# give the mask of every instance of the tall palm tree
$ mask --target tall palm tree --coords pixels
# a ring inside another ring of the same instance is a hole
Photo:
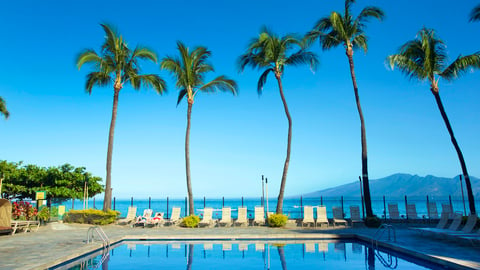
[[[149,49],[138,45],[133,51],[128,46],[125,40],[110,26],[106,24],[100,24],[105,32],[105,41],[101,48],[100,53],[95,52],[93,49],[86,49],[79,54],[76,61],[79,70],[84,64],[91,64],[92,70],[86,77],[86,82],[85,89],[90,95],[94,86],[109,86],[113,83],[114,94],[112,115],[109,132],[106,169],[106,177],[105,194],[103,208],[104,211],[111,209],[111,201],[112,197],[111,190],[111,169],[114,134],[117,112],[119,92],[126,84],[130,84],[135,90],[139,90],[142,86],[154,88],[158,94],[162,94],[166,89],[165,81],[155,74],[140,74],[141,70],[139,64],[139,60],[148,60],[153,62],[157,62],[157,57],[155,53]]]
[[[189,206],[189,211],[190,215],[194,215],[194,206],[191,182],[189,144],[191,121],[191,114],[195,96],[199,92],[206,92],[227,91],[237,95],[238,87],[235,81],[224,76],[219,76],[209,82],[205,82],[205,77],[207,73],[214,71],[213,66],[206,60],[211,56],[211,52],[205,47],[196,47],[191,50],[178,40],[177,46],[180,56],[168,56],[161,60],[160,68],[172,73],[176,79],[176,86],[180,90],[177,102],[177,106],[186,95],[187,97],[188,108],[187,113],[187,123],[185,143],[186,177]]]
[[[1,96],[0,98],[0,114],[1,114],[6,118],[4,119],[8,119],[9,117],[9,112],[6,107],[6,103],[4,99]]]
[[[328,50],[341,45],[345,48],[349,64],[357,108],[361,124],[362,168],[362,175],[364,196],[365,206],[367,217],[374,217],[371,202],[368,173],[367,146],[365,124],[364,118],[360,102],[357,83],[355,74],[353,56],[355,49],[363,49],[366,53],[368,47],[367,43],[368,39],[365,33],[366,23],[369,19],[374,18],[382,20],[384,16],[384,12],[378,7],[365,7],[356,18],[352,14],[351,7],[355,0],[345,0],[345,9],[343,14],[334,11],[327,17],[321,18],[314,27],[306,36],[307,41],[312,42],[318,39],[323,50]]]
[[[264,70],[258,81],[257,88],[259,96],[262,92],[269,74],[273,73],[277,81],[286,116],[288,120],[288,130],[287,153],[284,165],[277,206],[276,213],[281,215],[283,207],[283,200],[290,158],[292,130],[292,121],[284,94],[282,83],[282,78],[285,66],[294,66],[308,64],[313,71],[318,64],[318,60],[315,54],[305,49],[305,45],[300,39],[293,35],[286,35],[282,37],[277,36],[264,26],[257,37],[252,40],[244,54],[240,56],[238,61],[240,72],[247,66]]]
[[[430,84],[430,90],[434,97],[450,136],[452,142],[458,156],[464,177],[467,190],[470,210],[472,214],[476,213],[474,199],[470,180],[463,155],[455,137],[453,131],[439,95],[439,82],[440,78],[444,79],[448,81],[452,81],[473,68],[480,68],[480,52],[466,56],[460,56],[448,66],[447,63],[447,55],[445,43],[437,37],[432,29],[423,28],[418,33],[416,39],[409,41],[400,47],[398,54],[391,55],[387,59],[392,69],[396,66],[410,79],[416,79],[422,81],[428,80]]]

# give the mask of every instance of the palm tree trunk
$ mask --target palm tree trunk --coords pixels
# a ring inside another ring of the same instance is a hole
[[[194,209],[193,195],[192,191],[191,182],[190,165],[189,148],[190,129],[191,121],[191,114],[193,102],[192,103],[189,99],[188,103],[187,120],[187,125],[185,141],[185,150],[186,170],[186,174],[187,188],[188,194],[189,212],[190,216],[195,214]]]
[[[281,183],[277,203],[276,214],[283,214],[283,204],[284,192],[287,178],[287,174],[289,165],[291,147],[292,127],[292,120],[288,108],[285,97],[283,92],[283,88],[281,80],[281,74],[275,74],[278,84],[281,97],[283,103],[286,116],[288,120],[288,133],[287,152],[286,159],[284,165]]]
[[[106,179],[105,192],[103,206],[103,211],[107,211],[111,209],[111,202],[112,198],[111,187],[111,175],[112,155],[113,151],[114,133],[115,126],[117,113],[118,100],[120,89],[114,89],[114,96],[112,114],[111,122],[110,126],[108,142],[107,156],[106,173],[107,171]]]
[[[364,119],[363,114],[360,103],[357,84],[356,79],[354,68],[353,55],[353,50],[350,48],[348,48],[346,54],[348,58],[353,86],[354,90],[356,103],[361,123],[361,135],[362,157],[362,174],[365,208],[367,217],[374,217],[371,202],[371,198],[369,186],[368,171],[367,149],[366,134]]]
[[[454,135],[453,130],[451,126],[442,103],[438,90],[437,91],[431,90],[435,98],[437,105],[439,109],[448,131],[455,149],[457,153],[461,166],[465,181],[465,185],[467,190],[469,205],[470,211],[472,215],[476,213],[474,197],[473,194],[471,184],[467,170],[463,155]]]

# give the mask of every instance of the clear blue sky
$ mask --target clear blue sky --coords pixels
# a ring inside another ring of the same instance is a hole
[[[279,34],[308,32],[317,20],[335,10],[344,12],[342,0],[296,1],[189,1],[60,1],[3,1],[0,10],[0,94],[6,101],[12,117],[0,121],[0,159],[50,166],[68,163],[85,168],[104,179],[108,130],[110,122],[113,96],[113,88],[94,88],[91,96],[84,92],[86,68],[77,71],[74,58],[84,48],[99,49],[105,35],[98,23],[105,22],[115,25],[131,46],[142,44],[155,50],[160,57],[176,54],[175,41],[180,40],[189,46],[204,45],[212,51],[211,61],[216,69],[216,75],[224,74],[238,81],[240,91],[237,97],[224,93],[211,95],[199,94],[193,107],[191,137],[191,167],[194,197],[219,197],[260,196],[262,174],[268,177],[271,196],[277,196],[286,152],[287,123],[275,79],[270,77],[261,97],[257,97],[256,86],[260,71],[247,70],[239,75],[235,64],[238,56],[243,53],[250,39],[257,35],[261,26],[266,25]],[[356,15],[366,5],[380,6],[387,15],[383,22],[373,21],[368,24],[369,52],[358,51],[354,56],[361,101],[366,119],[370,179],[377,179],[397,172],[452,177],[461,173],[458,159],[427,83],[410,82],[400,72],[387,69],[384,60],[425,26],[434,29],[447,44],[451,59],[480,50],[480,23],[468,23],[468,14],[478,1],[419,0],[389,1],[358,0],[354,7]],[[296,195],[355,181],[361,173],[360,126],[346,56],[342,47],[323,53],[316,43],[311,49],[319,54],[321,64],[314,75],[306,68],[286,68],[283,80],[285,93],[293,120],[292,154],[285,195]],[[178,93],[171,76],[153,64],[143,64],[144,73],[158,73],[167,80],[169,92],[161,97],[152,90],[135,91],[126,86],[120,94],[113,158],[112,187],[116,197],[182,197],[186,195],[184,149],[186,118],[186,103],[175,107]],[[471,175],[480,176],[480,109],[480,72],[465,75],[454,83],[440,82],[440,93]]]

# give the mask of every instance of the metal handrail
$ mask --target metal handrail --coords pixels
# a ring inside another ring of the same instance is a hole
[[[97,226],[92,226],[94,227],[90,227],[87,232],[87,243],[89,243],[93,241],[94,237],[94,231],[99,236],[103,243],[103,247],[106,248],[110,249],[110,241],[108,237],[101,227]]]
[[[387,224],[382,224],[377,230],[375,233],[373,238],[372,239],[372,247],[375,241],[375,243],[377,250],[378,248],[378,240],[382,237],[386,230],[388,233],[388,241],[391,241],[391,235],[393,235],[393,241],[396,242],[396,231],[394,226]]]

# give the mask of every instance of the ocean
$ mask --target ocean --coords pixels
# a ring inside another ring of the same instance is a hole
[[[327,216],[332,218],[332,207],[336,206],[343,207],[346,219],[350,217],[349,205],[361,205],[361,198],[345,198],[341,197],[315,198],[302,198],[288,198],[284,199],[283,213],[287,215],[291,219],[303,218],[303,211],[302,206],[314,206],[325,205],[327,208]],[[132,198],[128,199],[118,199],[112,200],[112,209],[119,211],[125,217],[129,206],[133,205],[137,207],[137,216],[141,215],[144,209],[153,209],[153,212],[163,212],[165,217],[169,217],[171,212],[172,207],[181,207],[181,216],[187,215],[186,210],[189,206],[186,202],[186,198],[178,199],[166,198],[162,199],[152,198]],[[210,207],[214,209],[213,214],[213,218],[221,218],[221,211],[222,207],[232,207],[232,217],[236,219],[238,207],[247,207],[248,217],[253,218],[254,206],[262,206],[262,198],[196,198],[194,201],[195,214],[200,215],[205,207]],[[385,197],[373,197],[372,202],[372,206],[374,214],[381,218],[385,216],[385,210],[388,218],[388,203],[397,203],[400,215],[406,216],[406,202],[416,205],[417,214],[419,218],[428,218],[427,203],[427,196],[422,198],[406,197]],[[454,212],[459,211],[468,216],[469,211],[468,202],[465,197],[465,209],[462,198],[452,197],[428,197],[428,201],[436,203],[439,215],[442,210],[442,204],[451,204]],[[60,204],[65,206],[67,211],[73,208],[74,210],[84,209],[84,204],[83,200],[69,200]],[[103,200],[88,199],[88,208],[103,209]],[[276,199],[268,198],[268,212],[276,212]],[[480,209],[480,203],[477,199],[476,204],[477,209]],[[267,203],[264,199],[263,207],[267,208]]]

